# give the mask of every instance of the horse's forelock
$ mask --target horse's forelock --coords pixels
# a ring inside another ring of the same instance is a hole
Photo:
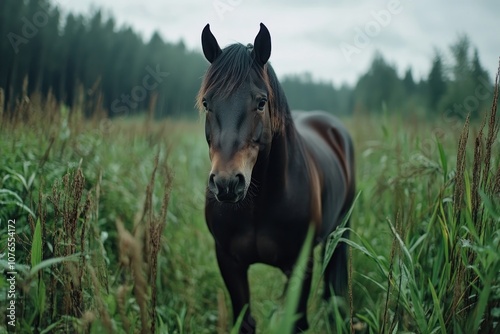
[[[262,67],[257,64],[252,57],[253,45],[249,43],[245,46],[241,44],[233,44],[225,48],[217,59],[208,68],[203,79],[201,87],[197,96],[197,100],[196,105],[200,111],[203,111],[203,98],[208,95],[223,98],[227,98],[232,94],[247,80],[249,75],[254,75],[265,83],[267,89],[272,127],[274,132],[279,132],[283,131],[286,117],[285,113],[289,112],[284,95],[274,72],[269,64],[266,64]]]

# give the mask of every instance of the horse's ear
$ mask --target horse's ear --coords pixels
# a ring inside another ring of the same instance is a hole
[[[203,29],[201,37],[203,52],[207,60],[211,63],[219,56],[222,52],[221,48],[220,48],[216,39],[210,30],[210,26],[208,23]]]
[[[260,23],[260,30],[255,39],[254,44],[254,49],[253,51],[256,59],[262,67],[265,63],[266,64],[270,57],[271,51],[271,37],[269,32],[266,26],[262,23]]]

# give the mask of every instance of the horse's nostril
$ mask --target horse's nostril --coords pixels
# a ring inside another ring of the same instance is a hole
[[[239,173],[235,176],[236,178],[235,192],[240,193],[238,192],[243,192],[245,187],[245,180],[243,174]]]
[[[209,190],[216,194],[218,193],[218,190],[215,183],[215,175],[216,174],[212,173],[209,175],[209,179],[208,186]]]
[[[211,173],[209,176],[208,187],[209,191],[215,195],[218,201],[227,202],[233,202],[241,199],[244,193],[245,189],[245,180],[244,175],[240,173],[231,176]]]

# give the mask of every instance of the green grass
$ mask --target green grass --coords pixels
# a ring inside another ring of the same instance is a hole
[[[16,219],[17,303],[17,332],[114,332],[118,333],[147,332],[153,316],[157,333],[225,333],[231,329],[230,303],[216,264],[213,241],[203,219],[204,190],[209,169],[208,153],[201,122],[167,121],[152,122],[147,119],[100,121],[84,120],[75,112],[60,108],[46,109],[33,107],[27,121],[3,122],[1,126],[0,149],[3,164],[0,168],[0,254],[7,251],[7,219]],[[310,333],[351,332],[350,312],[361,321],[354,326],[365,327],[365,333],[417,332],[422,333],[464,333],[498,331],[500,318],[500,209],[498,195],[500,145],[496,139],[491,143],[493,153],[487,158],[488,124],[476,148],[474,140],[479,134],[480,124],[472,124],[465,142],[463,126],[450,127],[443,138],[435,138],[435,129],[444,126],[437,122],[386,117],[357,117],[345,120],[356,142],[357,183],[360,194],[352,211],[350,240],[339,240],[351,246],[352,298],[327,305],[320,299],[322,288],[320,250],[315,250],[315,269],[309,307]],[[254,265],[250,271],[253,313],[261,332],[280,333],[291,324],[290,306],[296,296],[292,290],[282,297],[285,281],[279,270],[263,265]],[[0,276],[0,314],[5,313],[7,281]],[[327,309],[335,309],[336,323],[329,323]],[[153,232],[156,225],[162,233],[155,247]],[[482,148],[480,156],[473,157],[477,147]],[[0,264],[6,266],[5,257]]]

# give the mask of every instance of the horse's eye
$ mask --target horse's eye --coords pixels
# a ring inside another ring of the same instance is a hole
[[[264,98],[260,100],[257,108],[259,111],[263,111],[265,107],[267,101],[268,100]]]
[[[208,105],[206,100],[204,99],[203,98],[202,104],[206,112],[207,110],[208,112]]]

